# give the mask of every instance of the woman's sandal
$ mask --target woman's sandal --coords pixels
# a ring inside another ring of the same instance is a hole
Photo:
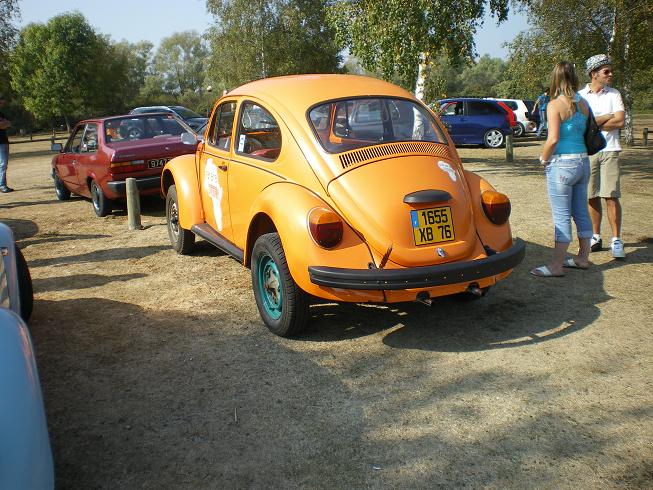
[[[575,261],[572,257],[568,257],[564,260],[563,265],[563,267],[568,268],[575,268],[579,269],[586,270],[590,267],[588,266],[584,267],[575,262]]]
[[[546,265],[545,265],[538,267],[531,270],[530,273],[535,276],[540,277],[562,277],[566,274],[553,274]]]

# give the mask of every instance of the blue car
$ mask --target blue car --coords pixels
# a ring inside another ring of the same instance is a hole
[[[505,137],[513,132],[513,128],[517,127],[515,115],[502,101],[476,98],[450,98],[438,100],[440,107],[439,116],[446,127],[455,144],[475,144],[482,145],[488,148],[499,148],[505,144]]]

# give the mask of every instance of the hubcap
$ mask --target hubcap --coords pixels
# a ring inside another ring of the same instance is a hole
[[[280,318],[282,311],[282,303],[283,297],[280,276],[278,268],[271,256],[265,255],[259,260],[258,269],[258,276],[259,292],[262,299],[264,309],[269,316],[276,320]]]
[[[493,147],[497,147],[501,145],[503,137],[503,136],[499,131],[495,130],[489,132],[486,136],[486,140],[489,146]]]
[[[169,222],[170,230],[176,240],[179,233],[179,226],[177,204],[173,201],[170,206],[169,213]]]
[[[92,186],[92,196],[93,206],[97,209],[99,210],[99,192],[96,184],[94,183]]]

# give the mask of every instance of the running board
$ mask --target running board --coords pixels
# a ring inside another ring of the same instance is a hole
[[[202,224],[200,225],[194,225],[191,227],[191,231],[224,252],[230,255],[243,264],[244,258],[244,252],[219,234],[208,224]]]

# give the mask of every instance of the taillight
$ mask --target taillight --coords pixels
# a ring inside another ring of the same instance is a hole
[[[332,211],[324,208],[315,207],[308,213],[308,225],[310,234],[315,242],[320,246],[324,248],[333,248],[342,240],[343,234],[343,225],[342,221],[338,215]]]
[[[516,117],[514,112],[508,105],[501,101],[497,101],[498,104],[504,109],[505,113],[505,117],[508,124],[511,128],[517,125],[517,122]]]
[[[482,205],[486,215],[490,221],[498,225],[503,224],[507,222],[511,212],[511,205],[508,197],[504,194],[490,190],[484,190],[481,195]]]
[[[132,161],[111,163],[111,172],[115,174],[118,173],[125,173],[130,172],[141,171],[146,169],[146,165],[144,160],[136,160]]]

